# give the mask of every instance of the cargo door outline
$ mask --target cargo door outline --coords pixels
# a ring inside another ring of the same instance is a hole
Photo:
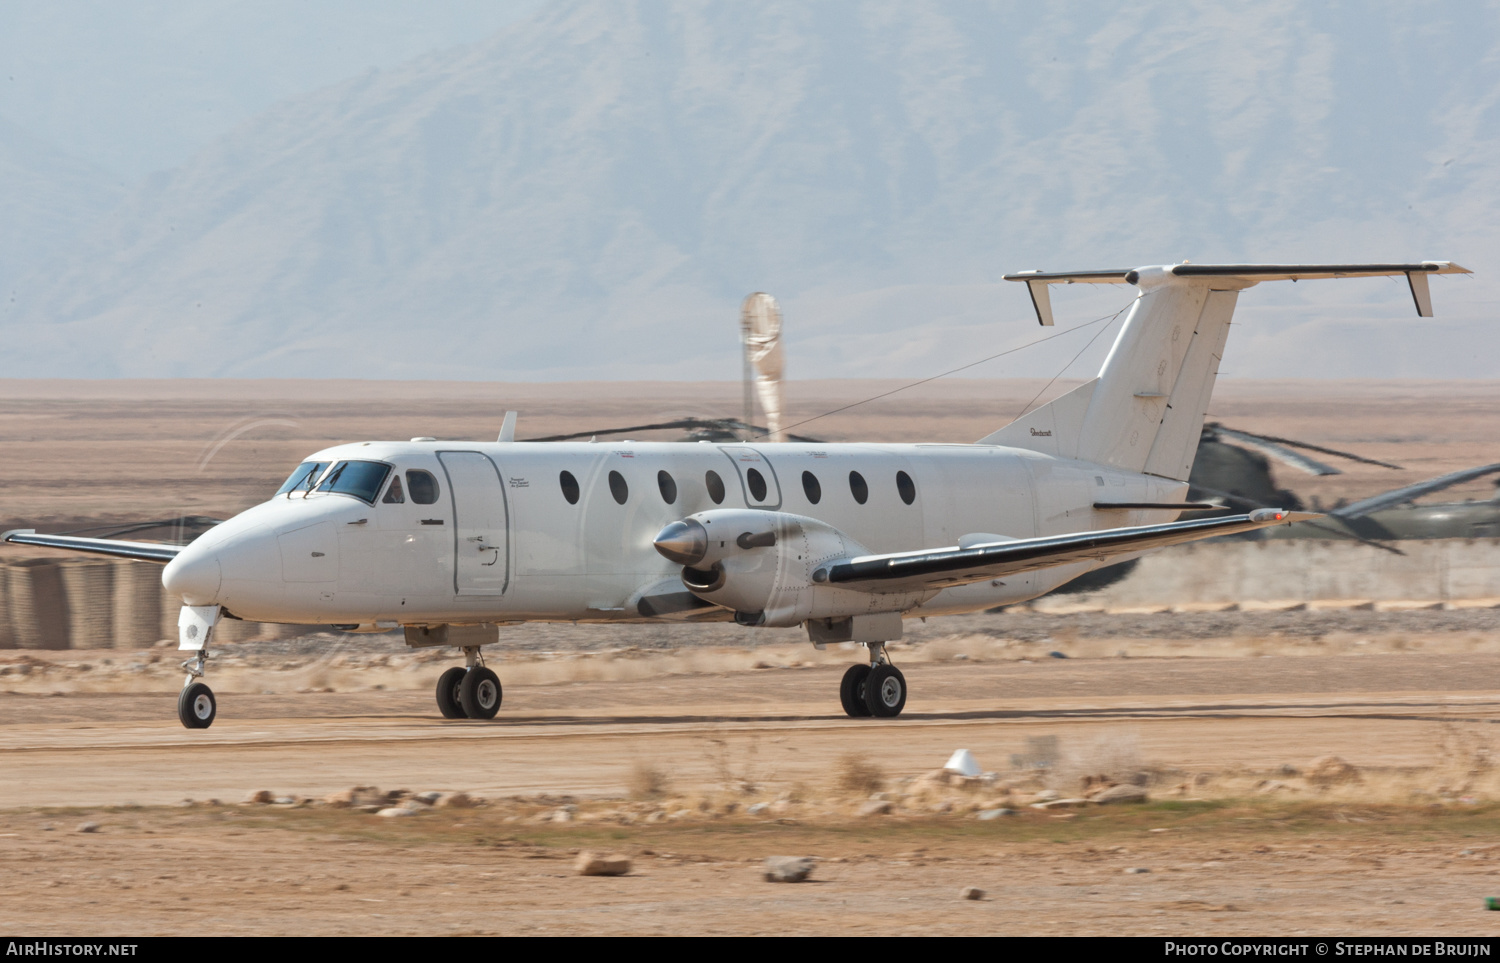
[[[764,454],[756,449],[747,447],[721,446],[720,451],[733,462],[740,481],[745,503],[748,507],[775,511],[780,509],[782,501],[782,493],[776,471]],[[762,501],[756,501],[752,497],[746,473],[751,468],[764,469],[768,485],[767,498]]]
[[[510,567],[510,525],[509,502],[502,476],[493,459],[481,452],[456,450],[437,452],[447,482],[453,514],[454,548],[454,591],[457,596],[501,596],[508,590]],[[498,508],[499,518],[486,517],[484,499],[488,494],[497,499],[491,507]],[[500,568],[499,589],[493,589],[495,579],[493,571],[496,566]],[[461,488],[455,481],[455,474],[471,483]],[[491,492],[484,491],[492,478],[494,487]],[[475,560],[482,554],[487,560]]]

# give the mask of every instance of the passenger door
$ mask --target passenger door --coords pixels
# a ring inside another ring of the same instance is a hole
[[[508,506],[499,470],[490,458],[479,452],[449,451],[438,454],[446,475],[454,513],[455,591],[457,595],[497,596],[503,594],[508,586],[510,552]]]

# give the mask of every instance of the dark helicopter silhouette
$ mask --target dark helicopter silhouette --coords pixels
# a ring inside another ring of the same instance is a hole
[[[1448,473],[1325,510],[1325,518],[1276,529],[1268,538],[1328,538],[1351,539],[1394,551],[1386,542],[1415,539],[1500,537],[1500,492],[1490,499],[1418,504],[1417,499],[1487,475],[1500,473],[1500,462]],[[1291,490],[1277,487],[1270,466],[1270,458],[1317,476],[1342,473],[1336,468],[1294,449],[1300,449],[1397,470],[1401,466],[1330,448],[1284,438],[1252,434],[1212,423],[1205,425],[1190,477],[1190,498],[1222,506],[1221,511],[1243,511],[1263,507],[1305,508],[1301,499]]]

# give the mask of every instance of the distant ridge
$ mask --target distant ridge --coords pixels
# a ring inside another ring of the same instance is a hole
[[[1393,7],[1377,18],[1275,2],[1246,15],[1160,3],[1130,9],[888,3],[691,4],[595,0],[556,4],[484,41],[366,74],[266,111],[179,168],[137,187],[82,241],[69,232],[113,203],[107,189],[38,189],[39,220],[63,239],[31,261],[0,308],[0,376],[453,378],[470,380],[734,378],[736,304],[750,290],[773,291],[786,310],[791,376],[928,374],[972,358],[974,348],[1033,337],[1024,293],[998,283],[1005,270],[1078,268],[1168,260],[1454,259],[1480,271],[1473,282],[1437,296],[1437,319],[1416,329],[1406,303],[1375,282],[1334,295],[1256,291],[1230,341],[1226,375],[1496,377],[1500,338],[1489,318],[1500,217],[1500,128],[1484,119],[1500,97],[1497,12]],[[1052,372],[1077,349],[1060,344],[982,375]],[[1131,292],[1107,288],[1108,314]]]

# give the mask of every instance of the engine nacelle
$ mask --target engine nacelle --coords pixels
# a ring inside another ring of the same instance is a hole
[[[908,610],[937,594],[937,590],[893,592],[870,591],[831,585],[819,578],[832,563],[872,553],[847,535],[817,519],[793,514],[745,509],[718,509],[698,513],[664,527],[655,540],[656,549],[665,557],[683,565],[682,582],[689,591],[704,600],[733,609],[743,623],[780,627],[794,626],[811,619],[823,619]]]

